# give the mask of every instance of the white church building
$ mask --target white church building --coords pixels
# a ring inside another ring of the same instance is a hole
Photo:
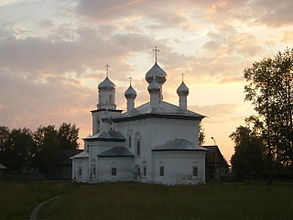
[[[135,101],[137,94],[131,83],[129,87],[125,92],[127,107],[126,111],[116,109],[115,98],[115,84],[109,79],[108,75],[98,86],[98,100],[97,109],[91,111],[92,117],[92,136],[84,138],[84,151],[72,157],[72,175],[73,181],[91,183],[97,183],[111,181],[135,181],[149,183],[172,184],[198,184],[205,183],[205,160],[206,148],[199,146],[199,123],[205,117],[187,109],[187,97],[190,91],[183,81],[183,79],[177,90],[179,106],[163,101],[163,84],[165,83],[167,74],[158,64],[156,61],[152,68],[146,73],[145,78],[148,84],[147,88],[150,97],[150,101],[135,108]]]

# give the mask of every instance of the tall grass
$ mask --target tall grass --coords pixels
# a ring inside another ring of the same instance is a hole
[[[31,183],[9,182],[0,182],[0,220],[18,220],[25,219],[27,220],[32,210],[38,203],[54,196],[68,192],[73,189],[74,185],[69,183]]]
[[[155,185],[132,183],[106,183],[108,184],[88,185],[82,185],[78,189],[47,205],[42,211],[42,219],[47,220],[64,220],[68,219],[72,220],[79,219],[85,220],[90,219],[160,219],[267,219],[292,219],[293,213],[293,190],[292,185],[276,185],[272,186],[260,185],[228,184],[218,184],[195,186],[171,186]]]

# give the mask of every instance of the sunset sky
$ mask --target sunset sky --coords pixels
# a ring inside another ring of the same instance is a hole
[[[109,76],[116,85],[116,97],[118,109],[125,109],[126,100],[123,95],[129,84],[129,75],[133,78],[132,83],[138,94],[136,106],[150,100],[146,88],[148,84],[144,79],[145,74],[154,63],[152,49],[156,45],[160,50],[158,58],[159,65],[168,73],[168,78],[163,88],[164,100],[178,105],[176,89],[180,85],[182,72],[190,93],[188,100],[189,109],[207,116],[203,121],[206,135],[206,145],[213,144],[212,136],[214,137],[225,157],[229,161],[234,149],[229,136],[239,124],[244,124],[242,119],[254,113],[250,103],[244,101],[244,85],[243,70],[254,62],[266,57],[270,57],[293,44],[293,0],[287,0],[119,0],[0,0],[0,124],[11,128],[28,127],[34,130],[41,125],[54,124],[58,126],[63,122],[75,123],[80,129],[80,138],[87,136],[91,133],[91,116],[89,111],[96,108],[97,100],[97,85],[105,76],[105,63],[110,65]]]

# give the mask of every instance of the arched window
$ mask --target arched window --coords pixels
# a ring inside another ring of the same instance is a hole
[[[117,167],[115,162],[114,161],[111,165],[111,172],[112,176],[117,176]]]
[[[109,97],[109,104],[113,104],[113,96],[111,94]]]
[[[143,170],[143,176],[146,176],[147,174],[147,165],[145,160],[142,164]]]
[[[81,161],[79,161],[78,170],[78,176],[82,176],[82,166]]]
[[[136,148],[136,154],[139,156],[141,153],[141,137],[139,133],[140,132],[136,132],[135,136]]]
[[[165,171],[163,162],[161,161],[159,165],[159,172],[160,176],[164,176],[165,175]]]
[[[131,147],[131,136],[129,136],[128,139],[128,145],[130,149]]]
[[[197,177],[198,175],[198,165],[197,161],[194,161],[192,165],[192,176]]]

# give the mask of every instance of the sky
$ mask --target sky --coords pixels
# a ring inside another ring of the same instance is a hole
[[[287,0],[97,0],[0,0],[0,124],[10,128],[27,127],[34,130],[40,126],[52,124],[59,126],[62,122],[73,123],[80,128],[80,138],[88,136],[91,132],[91,119],[90,110],[96,109],[97,99],[97,86],[105,77],[105,65],[110,64],[109,77],[116,85],[116,103],[119,109],[125,109],[126,101],[123,94],[129,85],[129,76],[133,77],[132,84],[137,91],[136,106],[148,101],[147,83],[144,79],[145,74],[154,64],[153,47],[157,46],[160,51],[158,55],[158,63],[169,75],[163,87],[164,100],[174,104],[179,104],[176,89],[181,84],[181,74],[184,74],[184,80],[190,90],[188,98],[188,108],[207,117],[202,121],[206,137],[205,145],[214,145],[213,137],[228,162],[234,150],[234,145],[229,136],[238,126],[244,124],[244,118],[254,114],[251,103],[244,101],[244,87],[246,83],[242,73],[244,69],[252,66],[252,63],[266,57],[272,57],[279,51],[283,51],[293,43],[293,0]]]

